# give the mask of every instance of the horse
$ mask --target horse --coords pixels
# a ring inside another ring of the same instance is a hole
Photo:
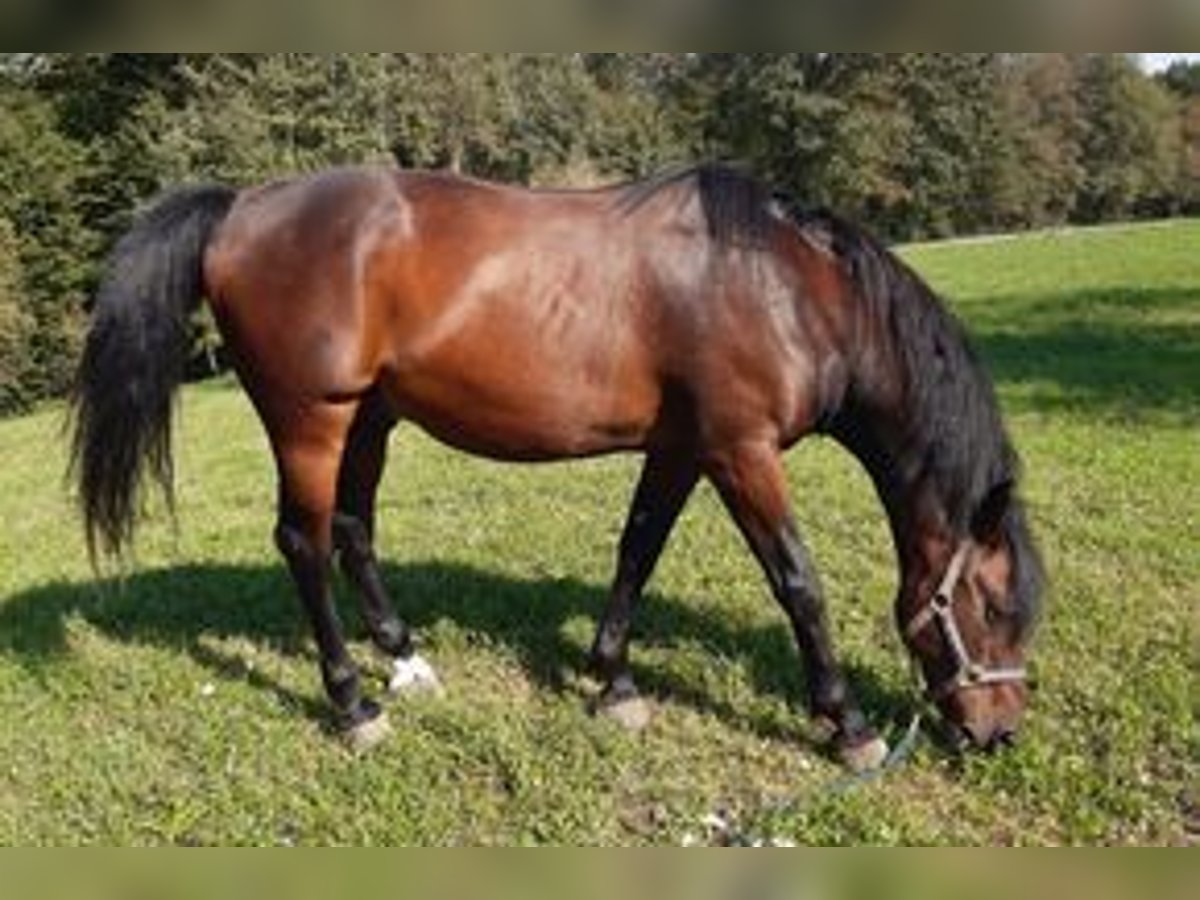
[[[375,501],[391,429],[409,421],[453,448],[501,461],[542,462],[638,451],[646,457],[617,552],[616,573],[589,659],[602,685],[596,705],[625,722],[646,718],[627,655],[636,607],[682,507],[701,478],[715,486],[792,627],[804,668],[807,706],[814,720],[830,724],[831,750],[853,770],[879,767],[888,750],[852,692],[831,642],[822,588],[793,514],[781,455],[807,435],[829,435],[857,458],[871,478],[890,522],[899,571],[895,621],[946,727],[960,747],[992,750],[1013,742],[1029,700],[1025,660],[1042,593],[1043,571],[1017,488],[1020,464],[1002,422],[994,390],[961,325],[920,278],[867,231],[826,210],[805,209],[741,168],[709,163],[599,190],[528,190],[440,172],[367,167],[328,170],[243,190],[216,184],[180,187],[148,207],[113,248],[96,294],[74,391],[73,463],[89,550],[119,555],[132,539],[146,482],[172,483],[171,417],[187,354],[189,316],[206,298],[234,368],[268,435],[278,473],[277,543],[312,627],[336,729],[357,748],[371,747],[389,734],[383,707],[364,692],[330,597],[335,563],[355,589],[371,640],[396,663],[392,688],[430,687],[437,677],[392,606],[374,551]]]

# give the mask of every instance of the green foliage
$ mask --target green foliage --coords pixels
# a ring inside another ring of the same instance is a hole
[[[1159,213],[1170,211],[1171,195],[1177,183],[1180,148],[1175,107],[1168,92],[1139,73],[1133,62],[1124,56],[1096,54],[1084,58],[1079,65],[1079,96],[1087,126],[1082,140],[1085,174],[1078,206],[1084,221],[1101,221],[1127,217],[1145,208]]]
[[[1002,62],[995,54],[741,54],[715,63],[724,70],[712,136],[771,175],[772,180],[808,202],[833,205],[893,236],[943,235],[981,230],[993,225],[997,148],[1004,147],[1004,127],[997,102]]]
[[[588,54],[585,61],[591,84],[583,99],[587,104],[580,110],[586,135],[585,155],[600,173],[630,177],[642,176],[693,157],[692,138],[694,127],[678,101],[680,87],[689,77],[692,65],[680,55],[660,54]]]
[[[936,53],[932,54],[901,54],[898,60],[897,95],[913,121],[911,137],[900,156],[901,181],[911,186],[912,198],[901,209],[892,231],[899,234],[941,237],[987,230],[993,227],[991,197],[997,148],[1003,146],[1002,123],[998,120],[996,100],[999,58],[993,54]]]
[[[82,221],[79,199],[80,182],[87,170],[84,149],[59,131],[53,108],[28,89],[0,87],[0,213],[15,233],[21,270],[22,309],[33,325],[27,332],[21,393],[30,399],[62,393],[70,382],[79,336],[79,315],[86,290],[93,273],[95,249],[94,236]]]
[[[159,188],[185,180],[208,179],[246,185],[334,165],[384,160],[389,156],[385,116],[389,115],[381,55],[319,55],[286,53],[251,55],[213,55],[179,60],[176,75],[185,88],[178,102],[158,92],[147,93],[115,130],[114,141],[126,154],[137,153]]]
[[[1179,106],[1181,151],[1179,160],[1180,206],[1185,212],[1194,213],[1200,210],[1200,62],[1177,61],[1158,77],[1158,82],[1173,94]]]
[[[1158,77],[1158,81],[1178,96],[1183,98],[1200,96],[1200,62],[1185,60],[1176,60]]]
[[[7,219],[0,218],[0,413],[8,413],[23,407],[25,398],[25,350],[33,323],[24,308],[24,281],[19,248],[14,232]]]
[[[708,140],[717,147],[729,147],[733,156],[749,161],[771,181],[800,198],[822,201],[820,171],[823,162],[831,155],[831,129],[845,105],[829,92],[826,75],[830,63],[820,54],[759,54],[717,54],[703,66],[701,75],[717,85],[707,128]]]
[[[872,54],[843,54],[838,64],[838,93],[843,98],[838,115],[832,126],[831,151],[823,164],[821,179],[827,186],[827,195],[820,201],[845,210],[845,214],[865,222],[882,231],[890,231],[904,208],[911,206],[914,194],[900,165],[913,138],[916,125],[908,109],[896,101],[895,75],[884,60]]]
[[[711,111],[704,123],[708,145],[748,160],[773,181],[809,203],[834,205],[893,237],[944,236],[1080,220],[1087,221],[1173,212],[1178,204],[1180,144],[1177,114],[1166,93],[1119,54],[1074,58],[1053,54],[763,54],[710,54],[695,67],[700,86],[691,95]]]
[[[1084,179],[1082,137],[1086,124],[1078,101],[1075,71],[1071,59],[1062,54],[1015,54],[1004,60],[998,85],[998,114],[1004,132],[993,148],[995,163],[992,199],[994,223],[1002,229],[1045,226],[1066,223],[1073,212]]]
[[[1181,202],[1183,209],[1188,212],[1200,211],[1200,93],[1181,101],[1181,124],[1182,150],[1180,162]]]

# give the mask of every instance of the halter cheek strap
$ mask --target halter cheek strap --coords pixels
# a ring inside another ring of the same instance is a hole
[[[940,685],[929,688],[930,699],[938,701],[960,690],[1006,683],[1024,683],[1027,679],[1027,669],[1017,667],[991,668],[973,660],[966,646],[954,612],[955,592],[974,549],[970,541],[964,541],[954,555],[934,596],[905,628],[905,636],[910,642],[932,625],[936,624],[955,661],[955,673]]]

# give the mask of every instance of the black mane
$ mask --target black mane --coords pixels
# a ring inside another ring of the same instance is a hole
[[[944,506],[950,524],[960,539],[967,536],[988,495],[998,486],[1016,486],[1020,476],[1020,460],[1004,428],[993,385],[960,322],[945,307],[929,286],[905,263],[865,232],[825,211],[809,217],[833,237],[833,252],[845,263],[866,300],[888,326],[906,381],[908,430],[901,459],[893,461],[909,479],[926,478],[932,482]],[[1014,559],[1013,597],[1026,629],[1036,617],[1045,573],[1028,527],[1023,506],[1014,493],[1002,523]]]
[[[994,389],[962,327],[919,276],[871,235],[826,210],[806,211],[784,195],[773,192],[743,170],[723,165],[711,164],[668,172],[627,188],[622,197],[632,210],[666,189],[690,184],[698,193],[712,240],[725,247],[761,248],[782,220],[825,247],[840,261],[875,319],[886,324],[905,383],[904,428],[899,457],[887,460],[887,467],[909,482],[929,479],[943,504],[950,526],[961,539],[967,536],[989,493],[998,486],[1018,482],[1020,462],[1003,426]],[[1043,571],[1019,501],[1014,498],[1002,523],[1017,561],[1013,587],[1018,608],[1028,622],[1035,618]]]
[[[644,180],[629,184],[620,192],[618,204],[625,212],[632,213],[654,198],[671,189],[681,187],[694,190],[699,197],[709,235],[721,247],[762,247],[769,232],[780,223],[772,213],[772,203],[784,199],[766,188],[762,183],[740,168],[724,164],[711,163],[702,165],[672,168]]]

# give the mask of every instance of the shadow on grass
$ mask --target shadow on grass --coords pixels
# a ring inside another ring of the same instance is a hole
[[[1011,401],[1018,408],[1046,412],[1071,412],[1126,419],[1149,413],[1167,413],[1194,420],[1200,413],[1200,288],[1114,289],[1066,293],[1031,301],[1003,298],[974,305],[972,336],[999,386],[1029,386]]]
[[[176,649],[218,675],[246,680],[257,689],[273,693],[284,704],[317,721],[328,717],[306,631],[282,567],[185,566],[133,575],[120,586],[49,585],[14,596],[0,606],[0,652],[18,660],[36,677],[47,676],[69,652],[68,622],[77,617],[115,641]],[[566,623],[579,616],[597,617],[607,597],[606,591],[573,579],[521,581],[459,565],[426,563],[384,568],[400,614],[421,633],[443,619],[513,651],[530,678],[544,689],[567,694],[579,690],[564,683],[563,670],[585,671],[585,653],[564,634]],[[682,703],[764,737],[811,742],[803,713],[803,680],[795,647],[784,624],[741,628],[722,617],[652,593],[638,615],[636,642],[665,649],[690,643],[743,664],[756,691],[784,697],[797,711],[794,722],[782,726],[776,718],[738,709],[691,679],[646,665],[635,669],[640,684],[647,692]],[[212,638],[242,637],[286,656],[304,656],[313,664],[312,694],[303,695],[215,649]],[[851,666],[848,674],[869,716],[880,722],[897,719],[909,712],[911,699],[890,689],[871,671]],[[357,620],[343,604],[344,619],[354,632]]]

